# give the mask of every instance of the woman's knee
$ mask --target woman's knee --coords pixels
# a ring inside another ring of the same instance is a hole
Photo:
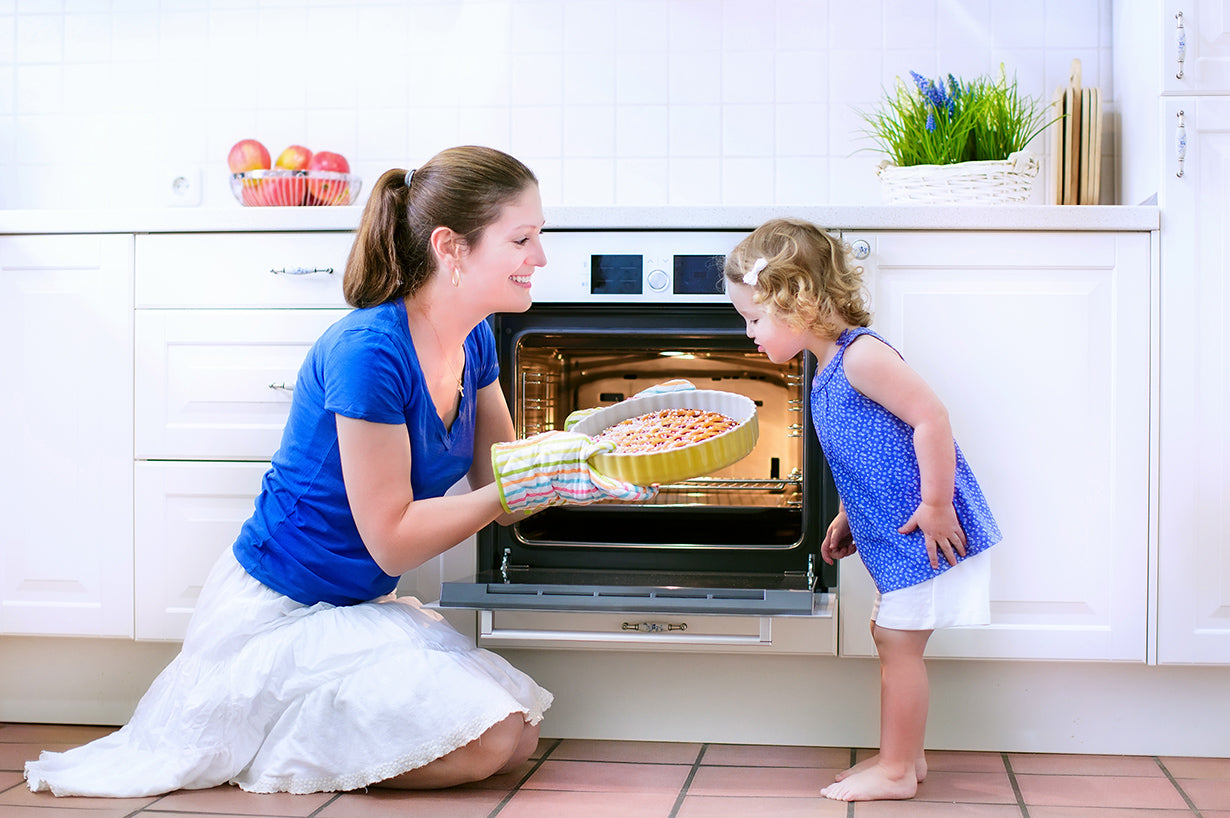
[[[518,749],[525,726],[524,717],[519,713],[514,713],[492,726],[467,747],[473,765],[483,778],[503,770],[509,763]]]

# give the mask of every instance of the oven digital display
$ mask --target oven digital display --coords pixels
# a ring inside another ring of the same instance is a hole
[[[593,254],[591,258],[591,293],[612,295],[641,294],[644,267],[643,256],[637,255]]]
[[[696,294],[711,295],[723,293],[722,277],[725,255],[674,255],[673,293],[678,294]]]

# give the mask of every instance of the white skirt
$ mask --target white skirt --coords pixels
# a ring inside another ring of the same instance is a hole
[[[247,574],[227,549],[206,581],[181,652],[153,682],[127,725],[115,733],[63,753],[43,752],[38,760],[26,763],[25,776],[31,791],[49,790],[57,795],[135,797],[233,783],[248,791],[301,793],[355,789],[405,773],[465,745],[514,712],[536,724],[552,700],[551,694],[497,655],[479,648],[412,597],[387,597],[354,606],[302,605],[268,588]]]
[[[919,584],[881,594],[877,592],[871,618],[880,627],[897,630],[928,630],[990,624],[989,588],[990,566],[987,550],[961,561],[932,579]]]

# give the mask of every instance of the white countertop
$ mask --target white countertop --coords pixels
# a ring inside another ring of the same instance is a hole
[[[935,230],[1009,230],[1150,231],[1160,228],[1159,208],[1148,206],[880,206],[696,206],[546,207],[548,229],[720,229],[749,230],[770,218],[786,216],[802,218],[832,229]],[[359,224],[362,207],[242,207],[237,204],[228,208],[172,208],[141,210],[0,210],[0,234],[219,232],[251,231],[354,230]]]

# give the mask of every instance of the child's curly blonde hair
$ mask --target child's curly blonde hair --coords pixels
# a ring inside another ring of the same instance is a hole
[[[753,301],[797,331],[809,331],[826,338],[836,338],[844,325],[867,327],[872,319],[865,305],[861,268],[851,264],[848,247],[838,238],[806,221],[782,218],[764,223],[739,243],[725,260],[724,275],[727,282],[751,285],[754,290]],[[754,275],[749,275],[757,265],[763,267]]]

